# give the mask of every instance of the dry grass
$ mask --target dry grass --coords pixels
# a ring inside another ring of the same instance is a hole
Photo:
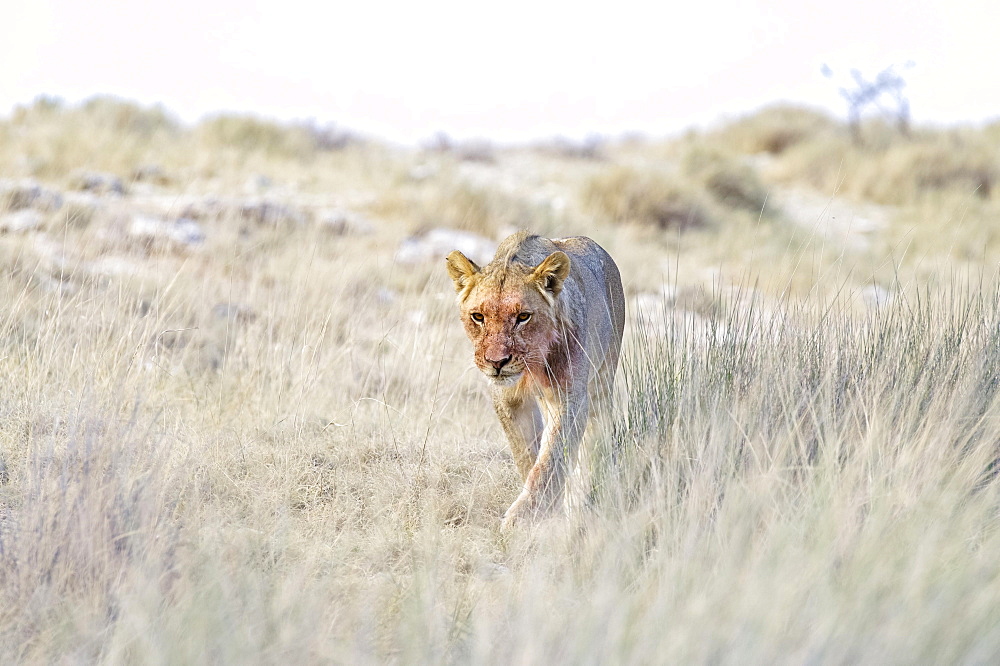
[[[112,234],[127,207],[153,205],[135,189],[95,210],[56,211],[40,231],[0,236],[0,366],[7,378],[0,431],[0,661],[16,663],[615,662],[992,662],[1000,652],[998,488],[993,476],[1000,438],[1000,309],[988,267],[996,264],[995,244],[960,264],[949,246],[899,251],[895,234],[932,239],[937,219],[901,218],[868,250],[849,250],[752,211],[761,189],[735,190],[754,205],[723,197],[713,174],[735,168],[740,184],[772,182],[714,144],[647,175],[633,151],[608,149],[607,162],[552,159],[568,201],[561,216],[539,214],[537,191],[490,190],[450,162],[428,181],[406,176],[420,157],[370,145],[298,153],[281,140],[268,152],[255,143],[194,147],[201,130],[117,119],[123,152],[90,160],[81,109],[31,109],[32,118],[0,123],[3,165],[47,163],[52,171],[17,171],[58,187],[76,169],[109,170],[124,177],[154,149],[173,184],[141,184],[166,198],[204,191],[237,198],[248,177],[266,172],[290,204],[309,211],[345,202],[377,216],[375,233],[354,237],[331,234],[315,223],[253,224],[231,213],[204,217],[206,244],[195,249],[135,244]],[[500,534],[499,517],[518,491],[518,480],[455,316],[448,278],[438,263],[400,267],[392,258],[400,237],[464,201],[462,187],[486,201],[474,216],[454,212],[448,223],[489,231],[524,218],[561,234],[584,231],[612,250],[634,296],[667,281],[661,312],[634,299],[614,434],[622,465],[603,469],[589,512]],[[647,225],[609,225],[636,180],[658,193],[672,186],[674,173],[724,215],[684,234]],[[893,300],[871,309],[861,303],[874,275]],[[982,212],[973,210],[955,244],[972,245]],[[512,161],[530,158],[498,151],[497,179]],[[52,136],[61,136],[69,152],[54,162]],[[801,139],[774,158],[791,160],[809,139]],[[587,205],[609,218],[588,220]]]

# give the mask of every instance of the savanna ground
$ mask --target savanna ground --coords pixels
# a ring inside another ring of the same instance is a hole
[[[917,130],[908,138],[871,123],[857,145],[842,124],[810,111],[779,107],[668,141],[626,140],[595,145],[556,142],[517,148],[442,142],[421,150],[382,145],[331,129],[224,116],[185,128],[163,111],[103,98],[72,108],[44,98],[0,121],[0,228],[0,361],[5,387],[0,410],[0,662],[231,663],[397,662],[550,663],[988,663],[1000,658],[1000,489],[993,477],[1000,440],[1000,321],[995,274],[1000,244],[1000,128]],[[601,470],[588,513],[500,533],[499,518],[518,492],[519,480],[470,358],[439,249],[419,245],[440,228],[473,232],[493,241],[519,226],[552,235],[589,234],[617,257],[631,308],[613,433],[621,465]]]

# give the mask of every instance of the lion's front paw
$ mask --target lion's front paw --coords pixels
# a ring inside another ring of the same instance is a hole
[[[536,506],[529,495],[522,493],[509,508],[505,513],[501,525],[501,529],[505,531],[510,529],[516,524],[529,521],[536,514]]]

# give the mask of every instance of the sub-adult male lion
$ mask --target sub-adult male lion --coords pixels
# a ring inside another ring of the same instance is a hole
[[[602,411],[609,399],[619,358],[624,325],[624,296],[619,270],[609,254],[594,241],[585,237],[548,239],[520,231],[502,242],[492,262],[481,268],[458,251],[451,252],[446,259],[448,271],[454,282],[464,328],[474,346],[474,362],[490,380],[494,406],[524,483],[522,492],[504,515],[502,526],[506,529],[518,521],[549,510],[562,497],[570,467],[574,464],[592,407]]]

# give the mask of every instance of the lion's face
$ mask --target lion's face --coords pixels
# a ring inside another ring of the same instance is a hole
[[[480,270],[459,253],[449,255],[449,270],[455,280],[459,296],[461,316],[466,332],[473,344],[475,365],[493,382],[503,385],[513,384],[526,372],[538,378],[546,377],[546,360],[552,347],[559,338],[554,310],[555,301],[569,268],[569,259],[564,253],[556,252],[536,267],[514,265],[506,266],[502,272]]]
[[[551,306],[532,286],[523,283],[499,292],[485,284],[474,291],[461,307],[463,324],[474,348],[474,360],[480,370],[496,383],[507,383],[516,380],[525,370],[543,368],[549,348],[556,338]]]

